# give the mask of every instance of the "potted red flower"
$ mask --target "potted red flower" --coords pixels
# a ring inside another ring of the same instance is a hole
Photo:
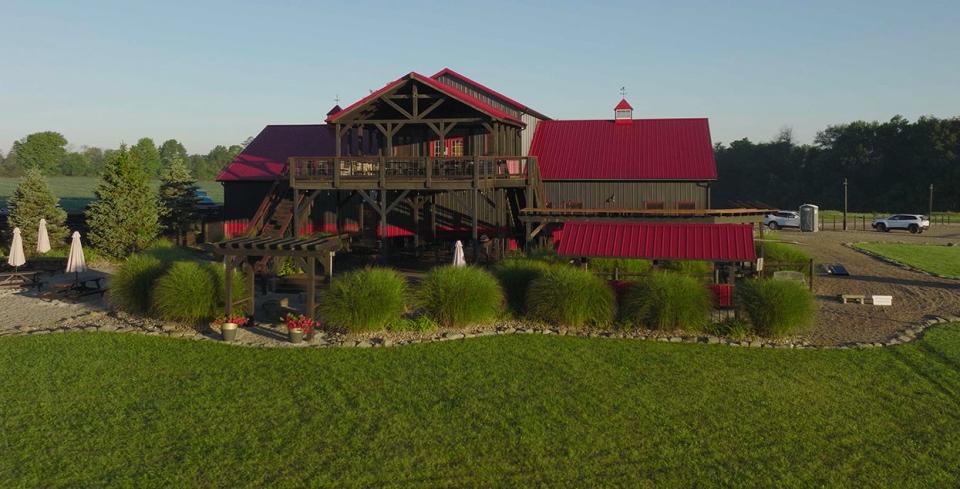
[[[308,338],[312,333],[317,323],[312,319],[303,315],[288,314],[282,319],[285,321],[289,334],[289,338],[292,343],[300,343],[306,335]]]
[[[219,328],[222,336],[223,341],[230,342],[236,340],[237,328],[245,325],[249,320],[243,316],[221,316],[214,320],[213,325],[214,329]]]

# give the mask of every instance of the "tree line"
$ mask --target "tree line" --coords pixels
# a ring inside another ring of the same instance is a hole
[[[21,176],[31,169],[37,169],[47,176],[99,176],[120,149],[105,149],[97,147],[82,146],[77,150],[71,150],[65,137],[58,132],[46,131],[27,135],[13,144],[7,155],[0,152],[0,176]],[[200,180],[212,180],[244,147],[238,144],[228,146],[218,145],[205,154],[188,154],[184,146],[175,139],[169,139],[157,146],[151,138],[144,137],[125,150],[131,160],[145,171],[149,179],[160,178],[162,170],[178,159],[182,161],[193,176]]]
[[[724,145],[718,143],[715,147],[719,178],[712,191],[713,206],[722,207],[744,203],[760,203],[783,209],[797,209],[800,204],[810,203],[831,209],[843,209],[843,179],[848,181],[849,207],[851,211],[913,212],[926,213],[928,208],[929,186],[934,184],[934,211],[960,211],[960,117],[948,118],[922,117],[913,123],[897,115],[888,122],[856,122],[829,126],[817,134],[813,144],[796,144],[789,130],[783,130],[773,141],[756,143],[743,139]]]

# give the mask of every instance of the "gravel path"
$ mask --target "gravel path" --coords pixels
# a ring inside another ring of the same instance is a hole
[[[960,226],[938,226],[919,236],[901,232],[882,233],[864,231],[805,233],[784,230],[778,235],[785,241],[796,241],[813,256],[816,263],[842,263],[852,275],[848,277],[816,275],[814,281],[814,292],[817,297],[819,311],[816,326],[807,336],[811,344],[828,345],[861,342],[883,341],[926,316],[960,315],[960,280],[939,278],[893,265],[846,247],[843,243],[884,241],[917,244],[937,244],[960,243]],[[892,295],[894,305],[890,307],[853,304],[841,304],[837,298],[839,294]]]
[[[51,326],[77,317],[84,316],[92,312],[102,311],[106,309],[103,300],[96,296],[89,297],[83,302],[69,302],[57,300],[43,300],[34,291],[22,291],[7,289],[0,291],[0,331],[15,329],[24,326],[34,328]]]

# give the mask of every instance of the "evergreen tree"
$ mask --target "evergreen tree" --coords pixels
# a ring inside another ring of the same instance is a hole
[[[59,206],[59,199],[52,193],[46,180],[38,168],[31,168],[26,171],[24,176],[9,201],[10,215],[8,226],[11,230],[15,227],[19,227],[24,244],[24,250],[26,254],[35,253],[40,219],[46,219],[48,235],[52,249],[65,246],[65,239],[68,233],[66,222],[67,213]]]
[[[144,249],[152,243],[158,234],[158,219],[156,203],[156,195],[150,187],[148,177],[144,168],[132,160],[130,153],[122,146],[119,151],[113,152],[105,165],[100,182],[95,192],[96,199],[87,210],[87,223],[89,227],[90,243],[111,257],[120,258]]]
[[[163,171],[159,193],[158,210],[160,223],[166,231],[175,234],[178,243],[197,217],[196,206],[198,200],[196,183],[182,159],[176,156]]]
[[[143,169],[149,178],[154,178],[159,175],[161,167],[161,154],[151,138],[145,137],[139,140],[129,151],[129,159],[137,166]]]

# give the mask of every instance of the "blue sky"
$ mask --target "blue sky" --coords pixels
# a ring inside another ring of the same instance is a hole
[[[14,140],[37,130],[58,130],[74,144],[112,147],[144,137],[180,139],[191,152],[205,152],[214,145],[238,143],[270,123],[320,123],[337,95],[347,103],[412,70],[428,75],[447,65],[555,118],[609,118],[623,84],[638,117],[710,117],[714,141],[770,140],[782,126],[790,126],[800,141],[809,142],[825,125],[859,119],[885,120],[899,113],[912,120],[921,115],[960,116],[960,1],[835,1],[691,2],[438,2],[258,2],[0,1],[0,151],[7,152]]]

